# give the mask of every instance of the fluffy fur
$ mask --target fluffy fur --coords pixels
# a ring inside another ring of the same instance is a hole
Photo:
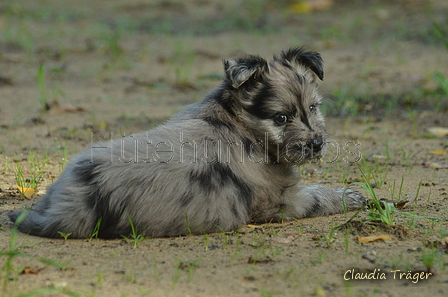
[[[184,235],[190,232],[199,234],[235,229],[248,222],[263,222],[326,215],[343,212],[342,198],[350,211],[365,205],[365,198],[351,189],[340,188],[335,190],[316,185],[305,187],[300,185],[297,166],[320,155],[324,149],[326,135],[323,117],[319,110],[322,99],[317,90],[316,77],[323,79],[323,64],[320,54],[294,47],[276,56],[270,63],[258,56],[249,56],[224,61],[225,80],[201,102],[190,106],[164,124],[150,131],[93,145],[73,158],[57,181],[49,187],[46,195],[40,199],[19,225],[22,232],[45,237],[59,237],[58,232],[71,233],[71,238],[89,237],[100,220],[99,237],[113,238],[131,234],[130,219],[138,231],[146,236],[159,237]],[[10,220],[16,221],[21,212],[9,213]]]

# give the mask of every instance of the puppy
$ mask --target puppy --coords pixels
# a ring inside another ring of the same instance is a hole
[[[322,99],[318,92],[316,78],[323,79],[323,63],[320,54],[297,48],[292,48],[276,56],[269,62],[258,56],[249,55],[224,61],[225,78],[221,84],[197,104],[193,104],[164,124],[150,131],[93,145],[73,158],[59,178],[20,223],[18,227],[22,232],[45,237],[59,237],[58,232],[71,233],[72,238],[88,238],[95,229],[100,238],[114,238],[131,234],[131,223],[143,236],[158,237],[177,236],[192,233],[198,234],[232,230],[250,221],[257,223],[327,215],[360,208],[365,205],[366,199],[356,191],[345,188],[331,189],[318,185],[300,186],[297,166],[322,154],[326,141],[324,119],[319,109]],[[15,223],[21,212],[9,213],[10,219]]]

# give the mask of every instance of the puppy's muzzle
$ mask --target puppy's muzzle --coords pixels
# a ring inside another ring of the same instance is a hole
[[[307,147],[311,150],[313,155],[315,155],[319,154],[322,150],[324,143],[323,139],[320,137],[318,137],[307,143]]]

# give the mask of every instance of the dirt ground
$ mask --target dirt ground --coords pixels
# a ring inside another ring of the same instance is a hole
[[[0,256],[2,296],[447,296],[448,292],[448,138],[431,134],[431,127],[448,128],[448,49],[440,35],[448,38],[448,5],[445,0],[433,1],[320,1],[329,5],[325,10],[308,6],[319,1],[220,1],[210,0],[178,1],[92,1],[21,0],[0,2]],[[372,210],[273,224],[243,226],[236,232],[144,240],[135,245],[125,239],[49,239],[14,233],[7,212],[29,207],[60,174],[67,160],[93,141],[114,138],[151,128],[191,103],[196,102],[221,81],[223,59],[245,52],[269,58],[280,50],[297,45],[320,51],[325,63],[325,80],[319,84],[326,98],[327,128],[339,150],[333,146],[322,162],[301,166],[304,184],[324,184],[329,187],[351,186],[369,196],[357,182],[363,182],[359,167],[365,173],[378,198],[411,201],[403,208],[399,203],[392,226],[371,220]],[[37,192],[30,198],[22,198],[17,188],[20,169],[26,181],[38,179]],[[389,239],[360,243],[359,238],[372,235],[388,235]],[[369,280],[354,279],[360,273],[374,277]]]

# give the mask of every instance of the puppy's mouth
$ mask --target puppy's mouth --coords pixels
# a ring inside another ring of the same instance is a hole
[[[287,163],[294,164],[301,164],[307,161],[321,157],[325,146],[325,141],[321,138],[317,138],[306,142],[302,141],[290,143],[284,146],[282,154],[282,161]]]

